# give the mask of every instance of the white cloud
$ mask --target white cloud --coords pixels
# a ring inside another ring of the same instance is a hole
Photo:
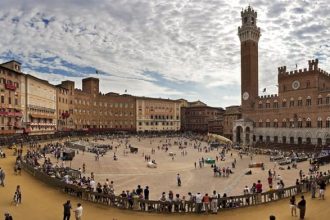
[[[136,95],[171,97],[199,99],[215,106],[224,106],[230,104],[239,104],[237,86],[240,82],[240,52],[237,28],[240,24],[240,9],[247,6],[245,1],[193,0],[75,0],[71,1],[35,0],[1,0],[0,5],[0,54],[3,60],[11,57],[5,56],[9,52],[20,57],[22,63],[27,65],[26,70],[32,71],[31,67],[67,71],[76,76],[80,73],[67,65],[63,65],[62,61],[81,67],[91,67],[112,75],[142,79],[135,81],[106,75],[101,88],[119,91],[124,87]],[[269,91],[277,91],[271,88],[277,81],[277,67],[287,65],[289,70],[297,65],[302,68],[306,67],[307,61],[318,55],[320,59],[320,67],[330,71],[328,59],[330,53],[329,34],[330,19],[328,14],[330,7],[326,0],[310,1],[283,1],[251,0],[250,4],[258,11],[258,24],[263,32],[259,44],[259,74],[260,88],[269,87]],[[142,75],[143,71],[157,72],[165,79],[175,82],[183,82],[195,84],[196,88],[193,92],[191,87],[185,92],[181,88],[175,89],[152,80],[151,76]],[[54,82],[63,78],[50,73],[41,75]],[[231,90],[233,94],[228,96],[227,91],[234,86],[237,90]],[[43,59],[57,57],[54,61],[48,62]],[[206,91],[201,91],[196,87],[203,87]]]

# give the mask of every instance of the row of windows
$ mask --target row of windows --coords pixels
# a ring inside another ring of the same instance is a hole
[[[220,113],[218,112],[211,112],[207,111],[206,114],[205,113],[205,111],[191,111],[189,112],[190,111],[186,112],[186,115],[204,115],[208,114],[206,115],[220,115]]]
[[[74,123],[76,124],[95,125],[97,124],[104,125],[102,124],[107,125],[111,125],[109,126],[116,125],[133,125],[134,123],[134,122],[129,120],[125,121],[95,121],[83,120],[79,119],[81,120],[75,120]]]
[[[147,126],[155,126],[153,125],[157,126],[160,125],[167,126],[171,125],[169,126],[173,126],[173,122],[146,122],[144,123],[142,122],[137,123],[140,125],[138,126],[142,126],[143,124]]]
[[[275,119],[272,123],[268,120],[265,122],[264,123],[261,119],[258,123],[258,127],[272,127],[277,128],[280,126],[283,128],[287,128],[285,127],[292,128],[296,127],[299,128],[312,128],[313,126],[312,122],[309,118],[305,121],[301,121],[303,120],[298,119],[298,121],[291,120],[288,122],[285,120],[284,120],[280,123],[276,120]],[[329,116],[325,122],[325,123],[319,118],[315,126],[318,128],[324,128],[322,127],[329,128],[330,128],[330,118]]]
[[[114,116],[112,115],[117,116],[132,116],[134,115],[133,112],[121,112],[115,111],[117,112],[109,111],[103,111],[105,112],[93,110],[88,110],[74,109],[74,112],[78,114],[92,114],[97,115],[95,114],[101,115],[105,115]]]
[[[14,99],[12,97],[8,97],[7,101],[8,100],[7,104],[8,103],[10,106],[11,104],[18,105],[18,98],[14,98]],[[3,96],[1,96],[0,101],[1,104],[5,104],[5,97]],[[13,103],[12,100],[14,100],[14,101]]]
[[[0,69],[0,74],[2,74],[6,75],[6,74],[11,77],[12,76],[12,72],[11,71],[7,71],[2,69]],[[18,74],[14,74],[16,79],[17,78],[20,76]],[[18,70],[17,68],[16,70]]]
[[[132,129],[135,127],[132,125],[113,125],[115,126],[109,125],[111,126],[105,125],[99,125],[101,126],[93,125],[88,125],[84,124],[83,126],[82,124],[82,128],[103,128],[107,129],[108,128],[123,129]]]
[[[105,103],[100,102],[98,103],[94,101],[93,104],[95,106],[106,107],[110,106],[108,107],[123,108],[134,108],[134,104],[124,103],[111,103],[103,102]],[[89,105],[93,103],[86,100],[85,100],[76,99],[74,100],[75,104],[80,104],[89,106]]]
[[[282,102],[281,107],[285,108],[286,107],[292,107],[296,106],[301,107],[305,104],[305,106],[311,106],[312,104],[312,100],[311,98],[307,98],[304,104],[302,99],[298,99],[296,102],[292,99],[289,101],[288,102],[285,98]],[[319,105],[327,104],[328,106],[330,103],[330,97],[325,97],[327,98],[318,98],[316,104]],[[270,102],[266,102],[265,105],[260,101],[258,105],[259,108],[263,108],[263,107],[267,108],[271,108],[271,104]],[[275,100],[272,104],[272,108],[279,108],[279,105],[277,100]]]

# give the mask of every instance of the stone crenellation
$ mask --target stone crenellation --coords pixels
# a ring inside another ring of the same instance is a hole
[[[304,74],[309,73],[312,71],[316,71],[325,76],[330,77],[330,74],[324,70],[320,68],[318,68],[318,59],[314,59],[316,60],[308,60],[308,70],[307,68],[290,71],[287,71],[287,70],[286,66],[284,66],[278,67],[278,76],[281,77],[291,76],[295,76],[299,74]]]
[[[279,96],[276,94],[272,94],[268,95],[258,96],[258,98],[259,100],[264,99],[276,98]]]

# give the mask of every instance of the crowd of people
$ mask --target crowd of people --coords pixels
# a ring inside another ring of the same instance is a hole
[[[83,166],[84,172],[78,171],[79,175],[72,175],[68,169],[60,169],[66,167],[62,164],[54,163],[45,154],[52,153],[58,162],[65,146],[59,142],[48,144],[42,147],[36,142],[31,142],[30,147],[27,151],[25,159],[26,163],[38,168],[43,172],[49,175],[53,175],[65,183],[79,187],[87,192],[91,192],[89,200],[102,203],[111,204],[118,206],[127,207],[132,209],[151,210],[156,207],[147,202],[149,199],[149,186],[141,187],[139,184],[136,189],[123,191],[119,194],[115,195],[114,182],[107,179],[103,184],[96,182],[93,173],[89,176],[83,175],[87,169]],[[222,195],[215,190],[210,193],[189,193],[184,195],[170,191],[167,193],[163,192],[159,199],[160,205],[157,209],[162,212],[189,212],[194,211],[198,213],[216,213],[220,209],[238,207],[242,206],[243,202],[232,197],[228,197],[226,193]],[[316,166],[312,165],[307,176],[302,171],[299,171],[299,178],[296,182],[297,193],[311,191],[312,198],[316,198],[317,192],[320,199],[324,199],[324,194],[327,182],[323,178],[330,175],[330,171],[326,172],[318,172]],[[277,174],[275,170],[269,169],[267,180],[270,192],[277,190],[278,193],[286,187],[281,176]],[[297,204],[295,197],[290,197],[290,207],[292,215],[296,215],[296,208],[300,209],[300,218],[304,218],[306,207],[306,202],[303,197]],[[259,180],[250,187],[246,186],[243,191],[244,195],[258,195],[265,191],[263,188],[262,181]],[[221,167],[214,164],[213,171],[215,176],[221,176],[228,177],[232,171],[229,167]],[[199,141],[193,140],[191,143],[177,142],[178,147],[186,146],[192,144],[197,151],[206,152],[212,150],[207,147],[202,147]],[[17,157],[14,169],[15,173],[19,174],[22,167],[23,157],[22,158],[23,146],[17,149]],[[20,185],[18,185],[14,195],[14,201],[16,205],[22,203],[22,194]],[[64,204],[64,217],[69,219],[71,207],[70,201]],[[77,219],[82,216],[82,207],[80,203],[74,211]],[[5,175],[4,171],[0,167],[0,184],[4,186]],[[160,150],[168,151],[171,142],[166,140]],[[224,160],[228,152],[221,151],[216,159]],[[181,186],[182,182],[180,174],[177,174],[177,185]],[[203,157],[199,162],[199,167],[204,167],[205,161]],[[150,161],[150,155],[144,155],[145,161]],[[82,197],[82,194],[74,192],[77,196]],[[260,197],[251,197],[256,199],[261,201]],[[70,193],[71,187],[65,190]],[[152,155],[156,153],[153,147]],[[236,160],[232,168],[235,168]],[[244,201],[248,204],[250,200]],[[122,197],[122,201],[117,199]]]

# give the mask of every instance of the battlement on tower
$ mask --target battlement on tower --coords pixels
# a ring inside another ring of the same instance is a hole
[[[307,68],[291,71],[287,71],[286,66],[278,67],[278,76],[279,78],[288,77],[304,74],[310,73],[310,72],[314,71],[324,75],[325,76],[330,77],[329,73],[319,68],[318,67],[318,59],[314,59],[316,60],[308,60],[308,70]]]
[[[279,96],[276,94],[272,94],[268,95],[258,96],[258,100],[260,101],[265,100],[276,98]]]
[[[242,9],[241,13],[241,17],[248,17],[252,15],[252,16],[256,18],[257,16],[257,12],[254,10],[249,6],[248,7],[248,8],[244,10]]]

